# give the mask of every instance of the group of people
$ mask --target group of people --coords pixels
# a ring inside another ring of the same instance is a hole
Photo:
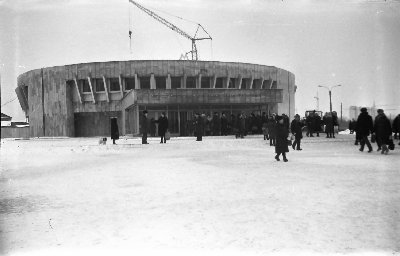
[[[331,112],[326,112],[323,117],[319,117],[321,116],[315,110],[309,114],[305,119],[304,122],[307,127],[307,131],[306,136],[313,137],[315,132],[317,137],[319,137],[319,133],[323,132],[323,128],[321,127],[325,127],[324,131],[326,134],[326,138],[335,138],[334,131],[334,127],[339,125],[338,124],[338,119],[337,114],[335,111]]]
[[[326,113],[322,119],[314,110],[305,119],[301,119],[297,113],[293,119],[289,124],[289,118],[286,114],[278,115],[274,114],[267,116],[265,112],[259,118],[252,113],[249,120],[243,111],[236,116],[232,114],[229,120],[224,112],[220,114],[215,112],[212,119],[204,114],[196,113],[192,121],[193,133],[197,141],[202,141],[203,136],[211,135],[215,136],[226,135],[233,133],[236,138],[243,138],[248,132],[246,122],[253,124],[257,124],[252,130],[257,134],[259,122],[256,120],[261,120],[261,127],[260,129],[264,136],[264,140],[269,140],[270,146],[274,146],[276,154],[275,159],[280,162],[280,155],[282,155],[284,163],[288,161],[285,153],[289,152],[288,145],[291,144],[293,150],[303,150],[300,146],[303,135],[303,127],[307,125],[307,131],[306,135],[312,137],[314,132],[318,135],[322,130],[321,128],[324,124],[327,138],[335,138],[334,133],[334,126],[338,124],[336,113]],[[372,141],[376,141],[379,150],[383,154],[387,154],[393,146],[392,131],[396,139],[400,133],[400,113],[394,120],[392,125],[382,109],[378,109],[378,114],[374,121],[368,113],[366,108],[361,108],[361,112],[357,120],[352,120],[349,125],[350,133],[356,133],[356,138],[355,145],[360,144],[360,151],[364,151],[365,145],[368,147],[368,152],[372,152],[372,145],[367,137],[372,134]],[[147,115],[149,114],[145,109],[140,120],[142,137],[142,144],[148,144],[147,140],[147,136],[150,131],[151,122],[158,123],[158,133],[161,139],[160,143],[166,143],[166,133],[168,130],[168,119],[164,111],[157,121],[149,122]],[[111,138],[115,145],[115,140],[119,138],[118,127],[115,119],[111,119]],[[288,141],[288,137],[291,132],[291,137]],[[294,143],[289,143],[292,139]]]
[[[381,151],[382,154],[388,154],[390,148],[394,148],[394,144],[392,136],[392,133],[394,133],[396,139],[400,129],[400,114],[395,118],[392,125],[382,109],[378,109],[377,112],[378,113],[374,120],[372,118],[368,113],[367,108],[361,108],[361,112],[358,117],[357,121],[353,120],[349,123],[349,127],[350,133],[356,133],[355,145],[361,144],[360,145],[359,151],[364,151],[365,145],[367,145],[368,149],[368,153],[372,152],[373,150],[372,146],[368,138],[369,135],[371,135],[371,141],[376,142],[378,147],[377,151]]]

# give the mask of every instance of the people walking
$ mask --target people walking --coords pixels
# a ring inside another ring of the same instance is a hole
[[[373,131],[373,123],[372,118],[368,113],[366,108],[361,108],[361,112],[358,117],[357,122],[356,130],[356,134],[358,134],[360,138],[360,144],[361,146],[359,150],[362,151],[364,150],[365,144],[367,145],[369,154],[372,150],[372,147],[368,139],[368,137]]]
[[[389,120],[384,113],[383,109],[379,109],[377,110],[378,114],[375,119],[374,126],[374,132],[376,136],[376,140],[378,147],[378,152],[380,149],[382,154],[388,154],[389,150],[388,146],[390,137],[392,133],[391,125]]]
[[[148,128],[149,128],[148,120],[147,115],[148,115],[148,111],[146,110],[144,110],[143,113],[141,120],[141,124],[142,138],[142,144],[150,144],[147,141]]]
[[[199,113],[196,113],[195,116],[194,123],[196,138],[197,136],[196,141],[202,141],[202,137],[204,132],[204,121],[202,117]]]
[[[317,136],[318,138],[319,136],[320,131],[321,133],[321,126],[322,122],[321,118],[318,113],[314,111],[314,132],[316,132]]]
[[[293,150],[302,150],[300,147],[301,139],[303,138],[302,131],[302,124],[300,120],[300,116],[297,114],[296,113],[295,118],[291,123],[291,133],[294,135],[295,139],[295,140],[292,145]]]
[[[161,115],[161,117],[157,120],[158,124],[158,132],[161,139],[160,143],[166,143],[166,140],[165,135],[169,125],[168,120],[168,119],[165,114],[165,112],[162,112]]]
[[[270,142],[270,146],[275,146],[276,138],[276,125],[275,114],[271,114],[273,115],[269,118],[267,126],[268,130],[268,135]]]
[[[314,112],[310,112],[306,118],[307,130],[306,136],[309,137],[315,137],[313,136],[314,130],[314,125],[315,127],[314,121],[315,123],[314,116]]]
[[[323,121],[325,125],[325,128],[326,138],[335,138],[334,133],[334,121],[333,119],[332,114],[333,113],[327,112],[324,117],[324,119]]]
[[[275,158],[277,161],[281,161],[279,157],[282,153],[284,163],[285,162],[289,161],[288,160],[285,153],[289,152],[287,139],[288,135],[288,130],[285,126],[284,121],[282,116],[278,116],[276,117],[278,121],[276,125],[276,140],[275,151],[276,155]]]
[[[399,139],[400,135],[400,114],[398,114],[393,121],[392,128],[394,135],[394,139]],[[399,144],[400,146],[400,143]]]
[[[222,111],[221,122],[221,134],[222,136],[226,136],[228,133],[228,120],[225,113],[223,112]]]
[[[117,144],[114,142],[119,139],[119,131],[117,122],[117,118],[116,117],[112,117],[111,120],[111,139],[113,140],[113,144]]]
[[[238,125],[238,136],[235,137],[239,138],[237,137],[244,138],[246,126],[246,122],[245,118],[244,113],[240,113],[237,121]]]

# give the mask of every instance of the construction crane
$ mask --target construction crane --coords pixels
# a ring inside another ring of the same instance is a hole
[[[192,60],[198,60],[198,53],[196,43],[196,41],[203,40],[212,40],[211,36],[206,31],[201,24],[197,23],[197,27],[195,35],[193,37],[170,22],[163,18],[158,15],[152,11],[142,6],[136,2],[132,0],[128,0],[130,2],[149,15],[156,20],[160,22],[172,30],[187,38],[191,40],[192,44],[192,50],[181,56],[181,59],[185,56],[190,53],[192,58]],[[209,36],[207,37],[197,37],[197,34],[200,28],[201,29]],[[129,32],[129,36],[130,38],[132,33],[130,30]]]

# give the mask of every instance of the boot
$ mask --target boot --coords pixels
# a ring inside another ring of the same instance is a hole
[[[276,155],[275,158],[278,162],[279,160],[280,162],[279,155]]]

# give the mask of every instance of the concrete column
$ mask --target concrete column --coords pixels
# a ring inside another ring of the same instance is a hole
[[[156,83],[154,74],[152,72],[150,79],[150,89],[156,89]]]
[[[234,88],[238,89],[241,89],[242,80],[242,76],[240,75],[237,79],[237,84],[235,85],[236,87]]]
[[[140,115],[139,110],[139,106],[137,105],[134,106],[135,110],[135,114],[134,118],[135,122],[134,120],[135,124],[134,131],[135,134],[139,134],[139,119]]]
[[[211,88],[215,89],[217,78],[216,74],[215,76],[214,74],[211,86]]]
[[[187,76],[185,73],[182,78],[181,88],[186,88],[186,80]]]
[[[134,74],[135,82],[135,89],[140,89],[139,79],[138,78],[137,74]]]
[[[223,84],[223,88],[226,89],[229,87],[230,76],[227,76],[226,79],[225,83]]]
[[[200,73],[198,76],[198,79],[196,79],[196,87],[197,89],[201,88],[201,80],[202,76]]]
[[[171,89],[171,77],[169,73],[166,79],[166,89]]]
[[[122,136],[125,136],[126,134],[126,109],[123,107],[122,106],[121,113],[121,120]]]
[[[253,83],[254,79],[252,76],[250,79],[249,89],[253,89]]]

